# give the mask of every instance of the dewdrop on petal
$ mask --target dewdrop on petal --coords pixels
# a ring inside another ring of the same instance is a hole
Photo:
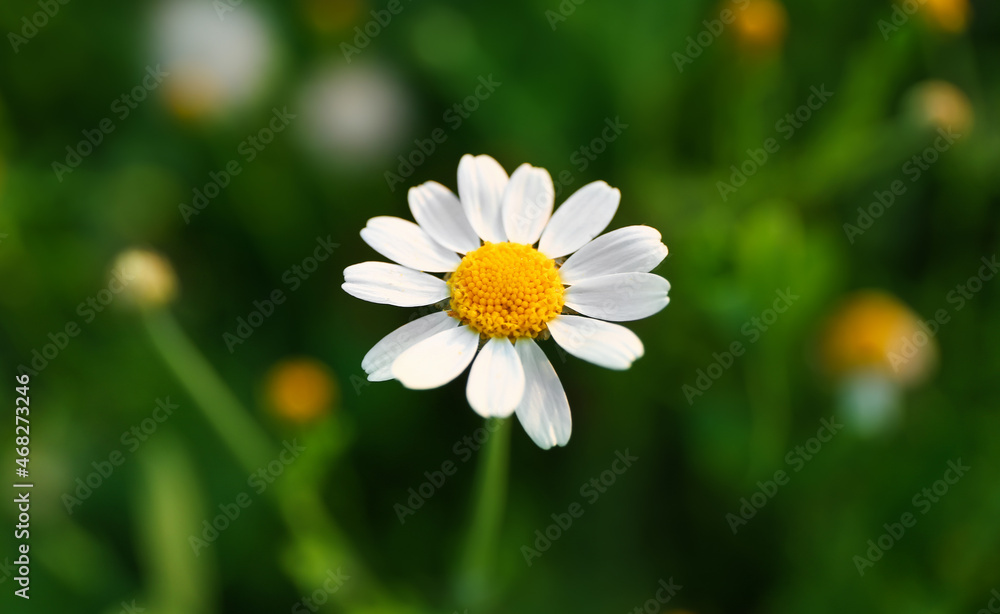
[[[822,361],[826,371],[833,377],[838,388],[841,410],[848,421],[864,435],[883,431],[901,418],[901,391],[923,381],[937,362],[937,349],[931,330],[907,307],[891,295],[878,291],[869,290],[856,293],[845,300],[827,323],[821,344]]]
[[[738,41],[743,48],[753,51],[768,51],[780,48],[784,41],[787,28],[787,13],[785,7],[776,0],[749,0],[748,4],[741,10],[738,6],[731,8],[735,17],[733,25]]]
[[[325,364],[310,358],[293,358],[281,361],[272,368],[266,379],[266,392],[269,409],[280,417],[294,423],[305,423],[313,421],[330,412],[339,399],[339,388],[332,372]]]
[[[167,259],[156,252],[140,249],[130,249],[118,255],[111,269],[127,282],[122,293],[126,299],[142,307],[153,307],[171,303],[177,294],[177,279],[173,267]]]
[[[949,82],[940,80],[928,80],[913,86],[905,96],[906,113],[918,124],[935,129],[951,130],[965,136],[973,125],[974,115],[971,103],[963,91]]]
[[[919,10],[930,24],[937,29],[952,34],[958,34],[964,31],[968,23],[970,8],[968,0],[923,0],[924,6]]]

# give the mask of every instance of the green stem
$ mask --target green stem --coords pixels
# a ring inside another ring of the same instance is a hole
[[[184,332],[170,312],[165,309],[143,311],[143,319],[155,347],[165,362],[192,396],[222,440],[248,472],[253,473],[274,454],[273,447],[264,431],[255,423],[248,412]],[[374,577],[362,565],[359,558],[349,547],[344,533],[327,513],[317,495],[307,490],[297,490],[283,483],[283,487],[275,487],[271,492],[275,494],[277,508],[288,527],[298,556],[311,554],[317,558],[295,568],[294,577],[305,591],[325,578],[315,578],[315,570],[325,566],[344,565],[344,573],[357,577],[350,589],[339,595],[336,603],[345,609],[350,602],[360,599],[379,604],[391,604]]]
[[[143,312],[143,319],[155,347],[165,362],[192,396],[213,428],[248,472],[254,472],[265,462],[272,447],[267,437],[197,348],[190,340],[167,309],[155,309]]]
[[[455,589],[455,596],[460,603],[472,606],[486,602],[494,591],[490,581],[495,563],[495,555],[506,501],[509,457],[509,444],[512,419],[500,420],[498,426],[483,446],[476,476],[477,490],[472,519],[466,539]]]
[[[761,352],[771,360],[750,361],[746,371],[746,384],[747,398],[751,409],[752,421],[748,452],[747,477],[748,483],[773,470],[775,463],[780,462],[780,455],[787,442],[790,426],[790,413],[788,409],[786,369],[780,358],[775,356],[764,347]],[[760,366],[765,364],[774,365],[765,374]]]

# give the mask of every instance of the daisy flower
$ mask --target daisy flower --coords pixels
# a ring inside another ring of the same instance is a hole
[[[620,192],[602,181],[587,184],[568,198],[554,213],[554,186],[548,171],[523,163],[510,177],[492,157],[465,155],[458,167],[458,196],[436,181],[410,189],[407,200],[416,223],[394,217],[374,217],[360,233],[372,248],[395,263],[365,262],[345,268],[343,289],[353,296],[371,302],[406,307],[433,306],[431,313],[402,326],[378,342],[361,361],[370,381],[398,380],[409,389],[432,389],[451,382],[472,364],[466,388],[469,404],[480,416],[504,418],[514,413],[532,440],[543,449],[568,443],[571,432],[570,406],[558,376],[536,341],[550,337],[570,354],[609,369],[625,370],[645,352],[641,341],[629,328],[611,322],[637,320],[657,313],[668,304],[669,281],[649,272],[668,255],[659,232],[647,226],[628,226],[597,237],[609,224],[620,203]]]

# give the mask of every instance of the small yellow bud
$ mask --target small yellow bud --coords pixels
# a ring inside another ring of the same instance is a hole
[[[734,25],[738,40],[741,46],[752,51],[767,51],[780,48],[784,41],[787,28],[787,13],[785,7],[776,0],[751,0],[742,10],[738,8],[734,9],[735,19]]]
[[[963,32],[966,28],[968,21],[970,9],[968,0],[925,0],[926,3],[922,11],[928,21],[936,28],[947,33],[956,34]]]
[[[140,249],[131,249],[119,254],[113,265],[113,270],[119,273],[124,283],[123,296],[144,308],[170,303],[177,295],[177,280],[173,267],[167,259],[156,252]]]
[[[310,358],[294,358],[281,361],[272,368],[266,379],[266,392],[269,408],[278,416],[286,420],[297,423],[305,423],[313,421],[329,412],[338,401],[339,389],[333,373],[325,364]]]

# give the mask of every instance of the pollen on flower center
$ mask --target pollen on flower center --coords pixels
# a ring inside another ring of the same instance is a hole
[[[491,337],[535,337],[546,329],[546,323],[558,316],[564,306],[564,289],[554,261],[528,245],[512,243],[486,243],[479,248],[466,254],[448,282],[451,293],[451,308],[455,316],[482,334]]]

